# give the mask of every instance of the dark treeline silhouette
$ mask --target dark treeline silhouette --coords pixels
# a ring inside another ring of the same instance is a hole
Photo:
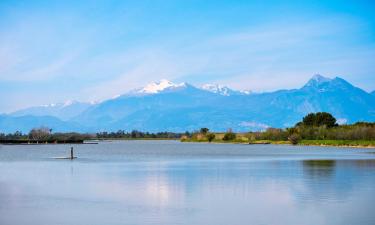
[[[128,132],[121,130],[114,132],[102,132],[94,134],[84,134],[72,132],[66,133],[59,132],[55,133],[52,133],[52,130],[46,127],[42,127],[38,128],[34,128],[27,134],[18,131],[14,133],[5,134],[0,132],[0,143],[37,143],[41,142],[54,143],[77,143],[85,141],[83,140],[102,139],[162,139],[179,139],[182,135],[186,135],[190,136],[189,132],[182,133],[164,132],[151,133],[149,132],[143,132],[135,130]]]
[[[144,138],[148,138],[153,139],[151,138],[170,139],[178,139],[183,135],[190,135],[189,132],[182,133],[164,132],[160,132],[154,133],[138,131],[139,130],[134,130],[130,132],[127,132],[123,130],[120,130],[116,132],[102,132],[96,133],[96,137],[100,139],[109,139],[114,138],[133,139]]]
[[[87,134],[83,134],[74,132],[64,133],[60,132],[52,133],[52,129],[45,127],[41,127],[39,128],[35,128],[31,130],[28,134],[24,134],[18,131],[12,134],[8,134],[0,133],[0,143],[46,143],[44,142],[51,143],[81,143],[85,140],[94,138],[96,135]]]
[[[4,133],[0,133],[0,140],[24,140],[28,139],[28,134],[23,134],[22,132],[18,131],[14,132],[16,133],[10,133],[6,134]]]

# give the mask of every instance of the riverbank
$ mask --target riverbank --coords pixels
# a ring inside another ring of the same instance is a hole
[[[301,140],[295,145],[310,146],[342,147],[363,148],[375,148],[375,140]],[[287,145],[291,145],[291,141],[286,141],[264,140],[258,140],[250,141],[243,138],[239,139],[238,139],[226,141],[218,139],[215,139],[210,142],[213,143],[221,143],[242,144],[268,144]],[[181,142],[206,142],[208,143],[210,141],[203,139],[198,140],[196,139],[181,139]]]
[[[50,144],[84,144],[84,140],[45,140],[41,141],[31,140],[0,140],[0,144],[9,145],[31,145]]]
[[[135,140],[133,141],[138,140],[179,140],[179,138],[98,138],[94,140],[105,141],[111,141],[124,140],[128,141]]]
[[[322,146],[327,146],[344,147],[348,147],[367,148],[375,148],[375,140],[302,140],[297,144],[301,145],[305,145]]]

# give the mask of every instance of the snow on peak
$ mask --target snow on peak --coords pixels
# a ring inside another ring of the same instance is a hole
[[[40,105],[40,107],[49,108],[62,108],[71,106],[77,104],[86,104],[75,100],[68,100],[64,102],[55,103]]]
[[[118,94],[117,94],[113,96],[112,95],[111,99],[116,99],[120,97],[122,95]]]
[[[201,87],[204,90],[209,91],[213,93],[219,94],[225,96],[236,95],[247,95],[251,93],[249,90],[238,91],[234,90],[231,89],[225,86],[224,86],[217,84],[206,84]]]
[[[163,91],[167,89],[170,89],[182,87],[186,86],[186,84],[184,83],[176,84],[172,82],[165,79],[163,79],[158,82],[151,83],[149,84],[137,91],[138,93],[147,94],[155,94]]]
[[[332,79],[325,77],[319,74],[316,74],[310,79],[319,83],[321,83],[328,82],[332,80]]]
[[[309,81],[308,83],[315,83],[319,84],[331,81],[332,79],[325,77],[319,74],[315,74]]]
[[[63,107],[66,107],[79,102],[75,101],[76,100],[68,100],[63,103]]]
[[[250,90],[242,90],[239,92],[245,95],[249,95],[252,94],[252,91]]]
[[[206,84],[202,86],[202,89],[218,94],[220,94],[225,96],[229,96],[231,91],[228,87],[217,84]]]
[[[45,107],[46,108],[51,107],[55,107],[59,105],[59,103],[52,103],[48,104],[40,105],[40,107]]]
[[[326,83],[332,81],[332,79],[325,77],[319,74],[315,74],[305,85],[305,87],[319,87],[321,84]]]

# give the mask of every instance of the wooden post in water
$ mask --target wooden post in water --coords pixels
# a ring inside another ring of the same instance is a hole
[[[71,147],[70,155],[70,159],[73,160],[74,157],[73,152],[73,147]]]

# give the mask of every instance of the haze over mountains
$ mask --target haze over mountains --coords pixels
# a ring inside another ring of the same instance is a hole
[[[51,116],[56,117],[62,120],[68,120],[76,116],[84,111],[89,107],[93,105],[95,103],[89,103],[74,101],[67,101],[63,103],[54,103],[47,105],[37,106],[19,110],[12,113],[10,114],[13,116],[23,116],[27,115],[40,116]]]
[[[125,94],[99,103],[85,103],[73,101],[64,103],[33,107],[17,111],[13,113],[0,115],[0,132],[13,132],[18,131],[27,132],[34,127],[47,126],[56,131],[71,131],[88,132],[125,130],[129,131],[135,129],[145,131],[172,131],[179,132],[196,130],[204,126],[216,131],[224,131],[230,128],[239,131],[260,130],[269,127],[285,127],[292,126],[305,115],[310,112],[324,111],[332,113],[340,123],[351,123],[359,121],[375,121],[375,92],[368,93],[361,89],[338,77],[331,79],[316,74],[302,87],[298,89],[286,90],[264,93],[252,93],[248,91],[237,91],[224,86],[216,85],[205,85],[199,88],[187,83],[176,84],[166,80],[155,83],[149,84],[142,88],[136,89]]]

